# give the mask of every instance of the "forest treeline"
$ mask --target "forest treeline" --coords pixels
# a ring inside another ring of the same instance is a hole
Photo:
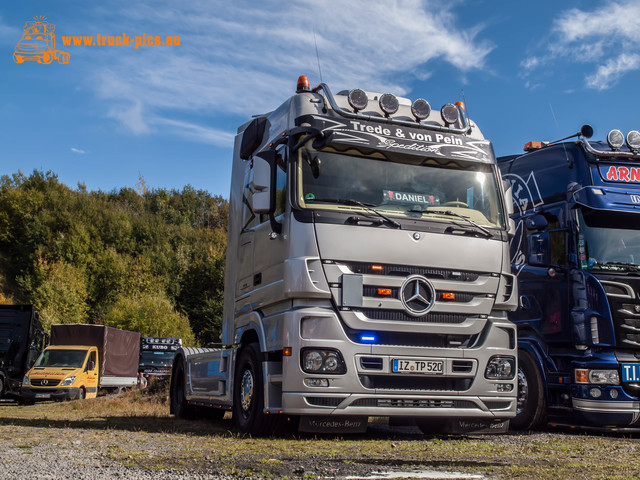
[[[225,247],[229,204],[221,197],[187,186],[182,191],[161,189],[148,191],[142,179],[137,189],[125,188],[113,192],[89,191],[82,185],[72,189],[61,183],[54,173],[34,171],[29,177],[19,173],[0,178],[0,303],[29,303],[35,306],[45,327],[58,323],[97,323],[137,331],[143,335],[180,337],[188,345],[218,342],[222,315]]]

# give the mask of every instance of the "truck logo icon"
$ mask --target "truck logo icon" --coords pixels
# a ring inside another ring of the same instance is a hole
[[[27,21],[24,26],[22,38],[18,42],[14,50],[13,58],[15,62],[20,64],[26,61],[36,61],[41,64],[50,64],[55,59],[61,64],[68,64],[70,59],[70,54],[56,49],[55,34],[55,25],[45,21],[47,17],[34,17],[34,21]]]
[[[42,385],[48,385],[48,381],[47,379],[43,379],[41,382]]]
[[[402,285],[400,294],[402,302],[407,312],[413,316],[421,316],[427,313],[432,308],[435,295],[434,287],[423,277],[419,275],[412,275]]]

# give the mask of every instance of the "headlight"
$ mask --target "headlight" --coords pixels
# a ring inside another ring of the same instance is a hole
[[[621,131],[617,129],[614,129],[609,132],[607,136],[607,141],[612,150],[619,150],[623,145],[625,141],[625,137]]]
[[[70,376],[72,377],[68,377],[61,382],[60,385],[61,386],[67,386],[71,385],[75,382],[76,376]]]
[[[583,384],[612,385],[620,385],[619,374],[617,370],[599,370],[575,369],[575,375],[576,383]]]
[[[488,363],[485,372],[485,378],[493,380],[509,380],[515,378],[515,357],[503,357],[497,356],[491,358]]]
[[[29,378],[26,376],[24,376],[22,383],[23,385],[27,385],[31,384],[29,382]]]
[[[301,352],[301,368],[307,373],[317,373],[344,374],[346,371],[346,367],[339,351],[327,349],[303,349]]]

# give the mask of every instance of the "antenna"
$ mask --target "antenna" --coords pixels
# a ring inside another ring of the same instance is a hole
[[[314,35],[314,39],[316,54],[318,66],[319,73],[320,79],[320,83],[323,83],[322,79],[322,75],[320,63],[318,48],[316,36],[315,26],[313,31]]]
[[[566,145],[562,144],[562,145],[569,168],[572,168],[572,164],[571,160],[570,160],[567,152]],[[553,108],[551,104],[549,104],[552,115],[558,132],[560,131],[558,122],[557,121]],[[556,143],[567,139],[577,135],[573,135],[560,140],[559,140],[555,142],[551,142],[550,144]]]
[[[464,90],[465,89],[461,89],[461,92],[463,100],[465,107],[467,120],[468,119],[470,118],[468,105],[465,97]]]

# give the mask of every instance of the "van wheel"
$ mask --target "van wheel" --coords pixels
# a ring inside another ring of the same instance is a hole
[[[82,400],[86,399],[86,391],[84,387],[80,387],[78,391],[77,398],[78,400]]]
[[[546,409],[544,392],[541,374],[530,354],[520,350],[518,356],[518,384],[516,417],[510,420],[510,427],[515,430],[533,430],[539,427],[546,419]]]
[[[259,436],[272,434],[276,423],[277,417],[265,415],[264,411],[264,390],[262,366],[260,359],[260,351],[258,343],[253,343],[246,346],[240,353],[236,366],[233,391],[233,421],[241,432]]]
[[[176,362],[171,379],[170,396],[170,410],[176,417],[184,419],[191,419],[195,417],[196,410],[193,406],[188,404],[185,395],[185,388],[184,361],[181,356]]]

